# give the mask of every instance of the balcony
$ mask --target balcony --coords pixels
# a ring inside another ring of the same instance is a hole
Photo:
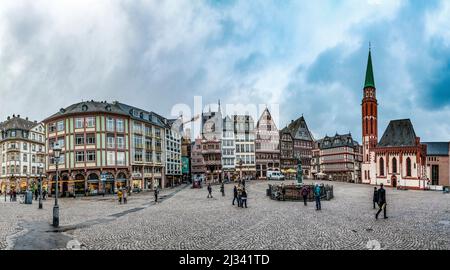
[[[221,149],[202,149],[201,153],[204,154],[220,154],[222,153]]]
[[[7,153],[12,152],[20,152],[20,148],[16,147],[8,147],[6,151]]]

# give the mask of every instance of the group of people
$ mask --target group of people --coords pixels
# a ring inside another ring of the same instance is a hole
[[[235,201],[237,201],[237,206],[243,208],[247,208],[247,192],[245,186],[245,180],[241,181],[239,181],[239,184],[234,186],[233,191],[233,198],[232,205],[235,205]]]
[[[232,205],[235,205],[235,202],[237,202],[237,206],[243,208],[247,208],[247,192],[245,188],[245,180],[239,180],[238,184],[234,186],[233,191],[233,198]],[[207,198],[213,198],[212,191],[212,187],[210,183],[208,183],[207,188],[208,193]],[[225,195],[225,190],[224,183],[221,183],[220,190],[221,193],[224,198]]]
[[[388,218],[386,214],[386,204],[387,206],[386,199],[386,192],[383,186],[383,184],[380,184],[380,187],[377,191],[377,187],[374,187],[373,202],[373,209],[376,209],[376,204],[377,204],[379,208],[375,216],[376,220],[377,219],[382,210],[384,215],[384,219]]]
[[[317,182],[312,189],[316,204],[316,210],[321,210],[321,191],[323,187],[323,184],[320,184],[320,186]],[[305,206],[307,206],[308,196],[310,192],[310,188],[306,185],[303,185],[303,186],[300,191],[300,193],[303,199],[304,205]],[[284,184],[281,184],[281,190],[280,197],[281,200],[285,200],[286,190]]]
[[[126,189],[119,189],[117,194],[118,196],[119,205],[120,203],[121,205],[123,200],[123,204],[127,204],[128,190]]]

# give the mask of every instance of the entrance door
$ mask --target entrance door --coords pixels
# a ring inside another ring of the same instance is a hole
[[[439,165],[432,165],[432,173],[431,175],[432,185],[438,185],[439,183]]]
[[[63,182],[62,189],[62,197],[65,197],[68,191],[68,182]]]
[[[396,188],[397,186],[397,180],[395,175],[393,175],[391,179],[392,185],[392,187]]]

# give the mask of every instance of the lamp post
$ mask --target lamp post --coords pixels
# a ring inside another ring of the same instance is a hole
[[[55,144],[53,148],[53,152],[54,160],[56,167],[56,183],[55,190],[55,204],[53,208],[53,226],[55,227],[59,227],[59,213],[58,196],[59,190],[58,186],[59,174],[58,167],[61,151],[59,144]]]

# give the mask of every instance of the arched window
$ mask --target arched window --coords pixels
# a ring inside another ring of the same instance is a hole
[[[397,161],[395,157],[392,159],[392,171],[393,173],[397,173]]]
[[[384,176],[384,159],[382,158],[381,157],[379,161],[380,165],[380,176]]]
[[[406,174],[407,176],[411,176],[411,159],[408,157],[406,160]]]

